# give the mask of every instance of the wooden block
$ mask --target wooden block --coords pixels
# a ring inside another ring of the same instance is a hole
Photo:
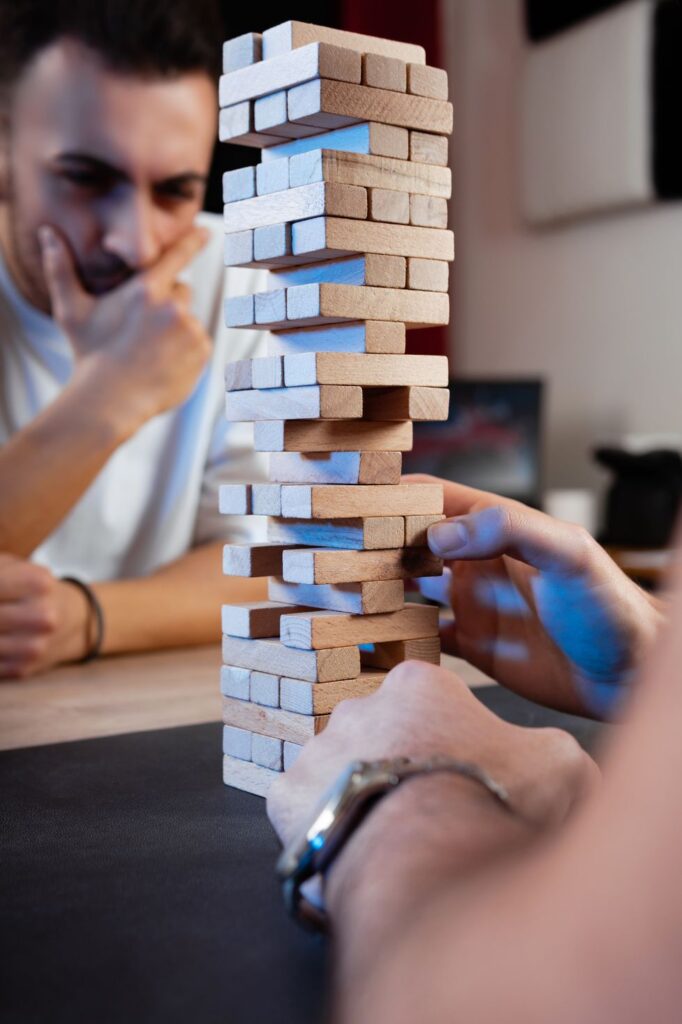
[[[298,138],[312,135],[318,130],[308,125],[291,124],[288,119],[287,98],[287,91],[282,91],[254,100],[254,127],[257,132],[266,132],[270,134],[279,136],[283,139],[290,138]]]
[[[402,580],[387,580],[333,585],[329,584],[292,584],[273,577],[269,582],[269,594],[274,600],[301,604],[305,604],[309,607],[344,612],[351,614],[364,615],[395,611],[403,607],[404,601],[404,584]]]
[[[438,635],[438,608],[432,606],[412,604],[391,612],[374,615],[350,615],[342,612],[314,611],[282,615],[280,623],[280,639],[288,646],[300,649],[316,649],[347,645],[351,643],[362,644],[405,640]]]
[[[412,94],[439,100],[448,100],[448,78],[447,73],[444,69],[413,63],[408,63],[406,68],[407,72],[407,91]]]
[[[389,157],[401,161],[407,161],[409,153],[409,132],[404,128],[373,122],[364,122],[326,133],[324,137],[324,146],[332,150]],[[284,157],[291,157],[319,148],[322,140],[318,137],[313,137],[294,140],[262,151],[262,162]]]
[[[303,652],[289,648],[274,639],[246,639],[223,636],[222,645],[223,662],[229,665],[317,682],[324,682],[336,679],[356,678],[360,670],[360,655],[357,647],[337,648],[327,651]]]
[[[255,186],[256,192],[248,196],[244,195],[239,197],[244,199],[253,197],[254,194],[263,195],[280,192],[289,188],[289,163],[287,159],[283,159],[258,164],[255,168]]]
[[[288,387],[272,389],[262,392],[256,390],[229,392],[226,397],[226,418],[230,421],[343,419],[358,418],[362,416],[362,390],[358,387],[343,387],[322,385],[309,388],[292,388]]]
[[[313,351],[358,352],[399,354],[405,352],[406,340],[406,331],[404,323],[394,322],[363,321],[288,330],[270,334],[267,343],[268,352],[273,355],[278,354],[285,355]]]
[[[451,197],[452,181],[451,170],[447,167],[437,166],[363,153],[353,153],[326,148],[309,150],[289,158],[290,187],[298,187],[319,181],[331,181],[370,188],[377,188],[423,195],[430,195],[447,199]],[[323,144],[327,145],[327,135]]]
[[[236,699],[249,700],[250,696],[250,672],[248,669],[229,666],[221,666],[220,685],[220,690],[222,695],[235,698]]]
[[[367,217],[367,191],[359,186],[343,185],[333,182],[317,182],[310,185],[227,204],[224,209],[224,231],[228,233],[275,224],[279,224],[324,215],[363,219]]]
[[[396,516],[376,517],[322,521],[270,519],[267,525],[267,535],[270,542],[286,544],[293,546],[303,544],[345,550],[371,550],[400,548],[404,546],[405,534],[405,518]],[[311,579],[304,579],[299,582],[316,582]]]
[[[414,44],[397,42],[363,34],[296,21],[288,21],[267,30],[263,33],[263,59],[266,60],[314,42],[324,42],[364,53],[376,53],[415,63],[426,63],[425,48]]]
[[[419,515],[405,517],[405,545],[418,547],[427,545],[427,533],[428,527],[443,520],[446,517],[442,515]]]
[[[286,321],[286,289],[278,289],[273,291],[257,293],[254,296],[254,324],[265,325],[280,323]]]
[[[284,373],[286,386],[298,386],[314,384],[354,384],[366,387],[397,386],[419,386],[440,388],[448,384],[448,357],[440,356],[329,353],[319,352],[288,355],[284,357]]]
[[[273,781],[280,777],[280,773],[268,769],[249,761],[244,761],[225,755],[223,759],[223,781],[225,785],[258,796],[265,797]]]
[[[256,193],[256,168],[252,166],[247,166],[223,173],[222,183],[223,203],[229,203],[253,197]]]
[[[252,514],[252,485],[245,483],[234,483],[230,484],[221,484],[219,488],[219,510],[221,514],[236,515],[245,515]]]
[[[305,255],[307,259],[324,259],[355,252],[418,257],[450,261],[454,260],[454,237],[452,231],[412,226],[328,217],[320,217],[294,223],[292,227],[292,255],[297,256]]]
[[[388,509],[396,515],[436,514],[443,512],[443,489],[441,484],[408,483],[391,486],[379,485],[367,485],[360,487],[349,485],[282,485],[282,513],[284,517],[300,518],[327,519],[380,516]]]
[[[238,266],[251,264],[255,260],[254,249],[254,232],[250,230],[231,234],[224,237],[224,266]]]
[[[280,703],[280,682],[279,677],[271,673],[256,671],[250,672],[250,698],[253,703],[270,707],[279,707]]]
[[[329,320],[348,320],[354,317],[405,323],[408,329],[431,325],[446,325],[449,320],[449,296],[445,293],[421,292],[404,289],[376,288],[336,284],[314,283],[287,288],[287,318],[292,324],[312,321],[323,322]]]
[[[285,740],[283,743],[283,763],[284,771],[289,770],[293,765],[302,751],[303,747],[302,745],[293,743]]]
[[[389,256],[368,254],[368,255],[346,257],[341,259],[322,262],[315,262],[308,266],[291,267],[272,272],[269,276],[272,288],[297,286],[309,283],[331,283],[361,286],[404,288],[406,281],[406,261],[404,257]]]
[[[247,761],[251,760],[251,732],[243,728],[225,724],[223,727],[223,753]],[[232,698],[223,698],[230,700]]]
[[[292,256],[292,246],[291,225],[282,223],[257,228],[253,232],[253,249],[255,261],[285,261]],[[226,235],[226,240],[234,236]]]
[[[251,511],[253,515],[267,515],[276,516],[281,515],[281,487],[276,483],[260,483],[251,485],[252,490],[251,499]]]
[[[451,135],[453,124],[453,113],[452,104],[448,102],[342,82],[318,78],[287,90],[288,117],[290,122],[313,125],[323,129],[341,127],[354,121],[375,121],[417,130],[427,125],[434,134]]]
[[[290,605],[277,603],[276,599],[236,605],[222,605],[222,632],[228,635],[247,638],[279,637],[279,622],[281,615],[292,611]]]
[[[442,561],[425,549],[417,548],[402,548],[376,551],[363,550],[353,551],[349,550],[307,549],[284,552],[282,574],[284,581],[315,584],[356,582],[414,578],[421,576],[433,576],[442,574]]]
[[[252,360],[248,359],[234,361],[226,364],[225,371],[225,386],[226,390],[239,390],[250,389],[253,387],[252,378]]]
[[[400,482],[402,455],[398,452],[346,452],[312,453],[283,452],[270,455],[270,480],[283,483],[326,483],[349,484],[396,484]]]
[[[396,58],[370,53],[366,53],[362,59],[362,84],[370,87],[400,92],[405,92],[407,88],[407,65],[405,61]]]
[[[228,575],[250,577],[276,575],[282,575],[282,553],[284,549],[282,545],[267,543],[254,543],[250,544],[226,544],[223,548],[223,574]]]
[[[258,33],[247,33],[223,42],[223,73],[229,73],[256,63],[261,60],[262,50],[262,35]]]
[[[252,388],[259,389],[279,388],[284,385],[283,370],[283,361],[281,356],[267,356],[255,358],[251,360]]]
[[[283,741],[276,738],[254,733],[252,737],[252,760],[254,764],[260,765],[267,769],[280,773],[283,769]]]
[[[413,387],[379,388],[368,389],[363,395],[363,417],[368,420],[402,420],[409,419],[415,421],[444,421],[448,419],[450,393],[448,388],[412,386]]]
[[[440,166],[448,166],[448,141],[446,137],[417,131],[410,131],[410,140],[409,159],[414,162]]]
[[[312,79],[321,78],[346,81],[360,84],[362,75],[361,55],[353,50],[336,46],[323,42],[314,42],[295,51],[221,75],[219,86],[219,106],[224,107],[278,92]]]
[[[445,261],[424,259],[413,257],[407,260],[407,287],[425,291],[440,291],[447,292],[449,288],[449,264]]]
[[[248,101],[221,109],[219,116],[219,141],[260,148],[281,142],[281,137],[257,133],[254,126],[253,115],[253,104]]]
[[[443,229],[447,227],[448,212],[446,199],[430,196],[412,194],[409,198],[409,220],[412,225]]]
[[[338,681],[322,684],[313,684],[305,681],[283,677],[281,681],[281,708],[300,714],[313,715],[329,714],[343,700],[366,696],[377,690],[383,681],[386,673],[379,671],[364,671],[355,679]]]
[[[419,660],[434,664],[440,664],[440,640],[438,636],[406,640],[371,645],[370,649],[363,649],[362,654],[363,666],[378,668],[389,670],[396,665],[408,660]]]
[[[249,702],[237,701],[224,697],[222,701],[223,705],[223,720],[232,723],[240,729],[302,744],[324,729],[328,722],[329,715],[313,716],[306,716],[287,711],[256,705]]]
[[[242,296],[230,296],[225,299],[224,309],[225,313],[225,322],[227,327],[248,326],[253,326],[255,323],[255,307],[253,295],[246,295]]]
[[[357,450],[361,447],[367,451],[411,451],[413,434],[411,422],[369,424],[361,421],[348,420],[344,421],[256,421],[254,425],[254,445],[256,451],[313,451],[317,452]]]
[[[396,190],[391,190],[380,188],[370,188],[369,193],[369,215],[372,220],[391,223],[408,224],[410,220],[410,197],[408,193]]]

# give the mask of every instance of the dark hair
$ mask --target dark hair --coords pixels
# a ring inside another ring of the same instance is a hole
[[[204,71],[213,77],[219,74],[222,34],[221,18],[215,0],[0,0],[0,86],[11,86],[36,54],[60,38],[72,38],[92,48],[111,70],[147,77],[168,77],[192,71]]]

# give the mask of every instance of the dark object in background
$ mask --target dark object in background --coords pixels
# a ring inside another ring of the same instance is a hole
[[[623,2],[623,0],[525,0],[527,38],[534,42],[538,42]]]
[[[606,545],[649,548],[665,548],[670,544],[682,496],[682,456],[677,451],[659,450],[636,454],[613,448],[599,448],[594,453],[595,460],[616,474],[607,494],[604,532],[600,537],[600,542]]]

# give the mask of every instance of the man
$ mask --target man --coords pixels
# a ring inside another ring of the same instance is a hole
[[[220,576],[220,540],[240,529],[217,515],[218,482],[257,476],[248,435],[223,421],[223,366],[228,360],[253,356],[260,336],[222,328],[223,267],[220,217],[199,215],[216,129],[216,88],[222,31],[210,0],[115,0],[95,5],[86,0],[0,0],[3,149],[0,189],[0,677],[20,677],[88,654],[100,638],[103,653],[211,641],[216,635],[220,602],[257,593],[258,582],[229,583]],[[255,271],[230,271],[231,292],[259,290]],[[96,600],[102,609],[103,636],[92,614]],[[91,591],[62,580],[63,575],[91,584]]]
[[[411,779],[375,804],[347,839],[327,875],[324,898],[333,931],[336,956],[336,1021],[357,1024],[439,1024],[455,1020],[489,1024],[674,1022],[680,1019],[679,957],[682,946],[682,901],[679,896],[680,810],[682,691],[675,683],[682,658],[682,579],[679,570],[670,630],[662,631],[664,604],[630,582],[584,531],[512,502],[453,484],[446,484],[446,513],[452,518],[430,529],[429,546],[449,562],[455,618],[444,637],[446,649],[458,651],[521,694],[575,711],[616,711],[644,661],[643,681],[629,697],[629,714],[605,761],[605,780],[599,788],[595,766],[568,735],[557,730],[522,729],[502,722],[480,704],[461,681],[442,669],[414,662],[394,668],[375,695],[339,704],[326,730],[307,745],[294,766],[272,787],[268,801],[270,815],[284,843],[301,834],[321,794],[350,760],[444,755],[475,764],[508,793],[507,807],[475,779],[440,772]]]

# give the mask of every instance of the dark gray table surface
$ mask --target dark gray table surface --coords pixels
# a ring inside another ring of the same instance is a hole
[[[220,724],[209,724],[105,738],[0,753],[0,1016],[4,1024],[37,1022],[183,1024],[307,1024],[323,1020],[327,965],[324,943],[300,930],[286,917],[272,872],[279,846],[265,816],[263,799],[223,787],[220,777]],[[559,725],[574,733],[585,746],[592,746],[598,727],[589,721],[553,714],[495,687],[477,691],[484,703],[510,721],[532,726]]]

